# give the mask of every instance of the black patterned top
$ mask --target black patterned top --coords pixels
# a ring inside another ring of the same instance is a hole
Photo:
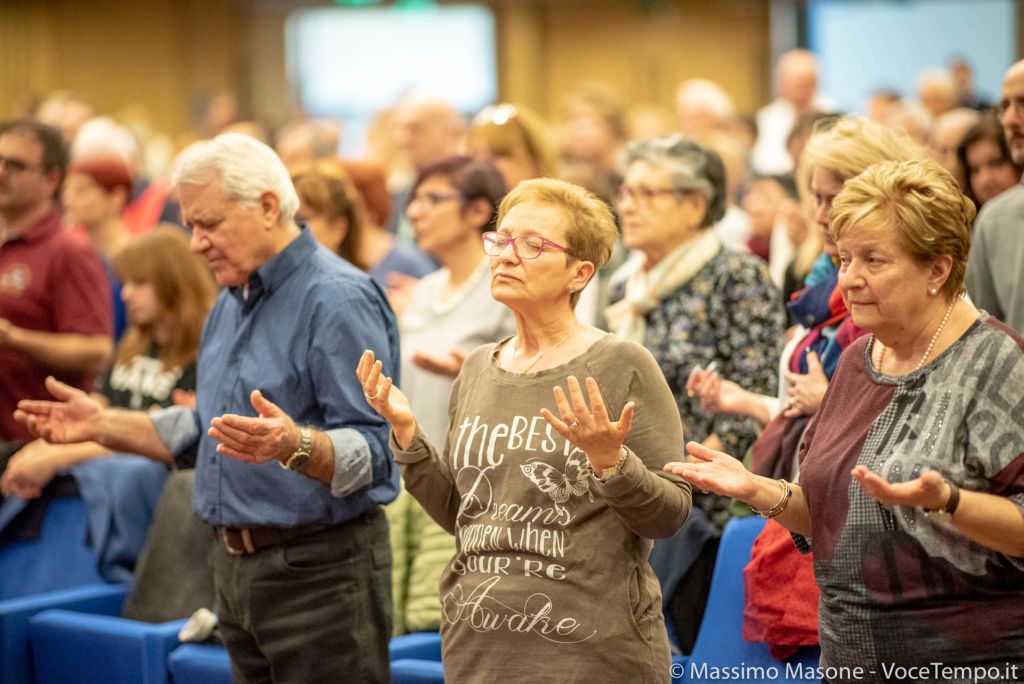
[[[784,342],[786,314],[779,292],[772,282],[764,262],[753,256],[723,248],[688,281],[667,296],[645,316],[646,332],[644,345],[656,358],[677,402],[686,440],[702,441],[714,433],[721,439],[725,451],[742,459],[755,440],[760,428],[754,419],[736,414],[712,414],[701,409],[699,398],[687,396],[686,384],[692,369],[716,362],[719,374],[752,392],[767,395],[777,394],[778,366]],[[706,512],[719,530],[729,518],[728,499],[694,492],[694,502]],[[611,302],[624,298],[625,284],[619,284],[612,293]]]

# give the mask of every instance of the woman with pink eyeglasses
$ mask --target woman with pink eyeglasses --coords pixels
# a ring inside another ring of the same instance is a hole
[[[690,512],[690,487],[660,467],[681,451],[682,430],[672,394],[653,357],[642,346],[580,323],[573,310],[581,290],[609,256],[617,229],[609,207],[582,188],[550,178],[521,182],[500,204],[496,230],[483,234],[492,297],[513,311],[516,335],[470,352],[452,389],[444,448],[430,443],[404,395],[368,349],[356,370],[368,402],[392,425],[391,449],[401,468],[406,488],[438,523],[455,536],[456,551],[441,577],[443,659],[446,679],[460,682],[545,681],[570,675],[576,681],[669,682],[670,656],[658,582],[647,561],[653,539],[674,535]]]

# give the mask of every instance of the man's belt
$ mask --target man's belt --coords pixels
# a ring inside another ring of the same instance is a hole
[[[325,529],[326,525],[319,523],[295,527],[229,527],[219,526],[215,527],[217,536],[229,554],[234,555],[253,554],[264,549],[285,543],[294,539]]]

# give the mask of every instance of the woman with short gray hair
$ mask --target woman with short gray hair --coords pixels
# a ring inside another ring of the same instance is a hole
[[[616,197],[624,245],[640,253],[615,274],[608,317],[613,332],[646,346],[653,353],[672,389],[688,438],[713,444],[741,459],[756,437],[758,426],[746,417],[733,414],[716,415],[702,411],[698,399],[687,395],[686,384],[692,370],[712,366],[739,379],[744,388],[764,393],[776,392],[776,361],[781,350],[785,320],[781,298],[762,263],[754,257],[723,248],[712,226],[726,213],[726,170],[717,153],[683,136],[675,135],[635,142],[627,149],[626,174]],[[727,502],[700,495],[695,497],[719,528],[728,520]]]

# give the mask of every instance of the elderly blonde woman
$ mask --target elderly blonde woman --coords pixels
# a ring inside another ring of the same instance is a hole
[[[786,306],[799,327],[784,349],[780,361],[779,393],[771,396],[748,391],[716,371],[699,371],[691,374],[686,388],[700,398],[705,409],[717,413],[735,413],[749,416],[762,425],[770,425],[754,445],[755,463],[764,467],[762,474],[773,472],[789,477],[795,464],[795,448],[810,416],[816,411],[845,347],[864,332],[853,323],[842,299],[839,284],[838,249],[829,234],[829,215],[834,197],[841,191],[844,183],[876,163],[895,160],[924,159],[928,151],[908,136],[866,119],[849,117],[830,121],[816,131],[808,142],[800,162],[798,176],[802,198],[813,208],[813,221],[823,240],[822,258],[806,285]]]
[[[1011,681],[1024,673],[1024,470],[1024,339],[961,297],[974,207],[960,192],[953,177],[932,160],[882,163],[847,182],[832,204],[831,231],[841,261],[840,288],[855,323],[872,334],[858,339],[845,353],[805,439],[800,485],[750,474],[734,459],[691,442],[687,449],[697,462],[671,464],[668,468],[696,486],[734,497],[789,528],[803,548],[813,539],[815,575],[821,589],[820,636],[826,679],[887,682],[920,665],[959,668],[912,675],[916,679],[948,681]]]
[[[468,355],[452,390],[447,439],[443,452],[428,442],[406,400],[368,350],[356,369],[368,402],[392,425],[392,448],[407,487],[436,521],[456,536],[456,551],[441,580],[443,659],[447,679],[459,682],[528,681],[551,680],[669,682],[669,649],[658,583],[647,561],[652,539],[673,535],[690,510],[690,487],[662,468],[681,448],[682,432],[670,390],[652,356],[639,345],[579,323],[573,312],[578,293],[609,256],[617,230],[607,205],[579,187],[544,178],[523,182],[501,202],[497,231],[484,234],[492,296],[515,314],[516,335],[499,343],[483,345]]]
[[[624,245],[637,254],[613,276],[607,318],[612,331],[651,350],[671,388],[687,435],[698,441],[708,440],[739,459],[744,456],[756,437],[759,426],[748,417],[737,414],[716,414],[701,408],[700,399],[686,390],[691,373],[711,367],[740,383],[745,390],[762,394],[775,393],[777,360],[782,349],[785,315],[781,298],[760,258],[724,248],[713,227],[724,214],[727,201],[725,167],[716,152],[677,134],[638,142],[628,147],[626,174],[616,199]],[[720,529],[728,519],[728,501],[699,494],[695,501]]]

